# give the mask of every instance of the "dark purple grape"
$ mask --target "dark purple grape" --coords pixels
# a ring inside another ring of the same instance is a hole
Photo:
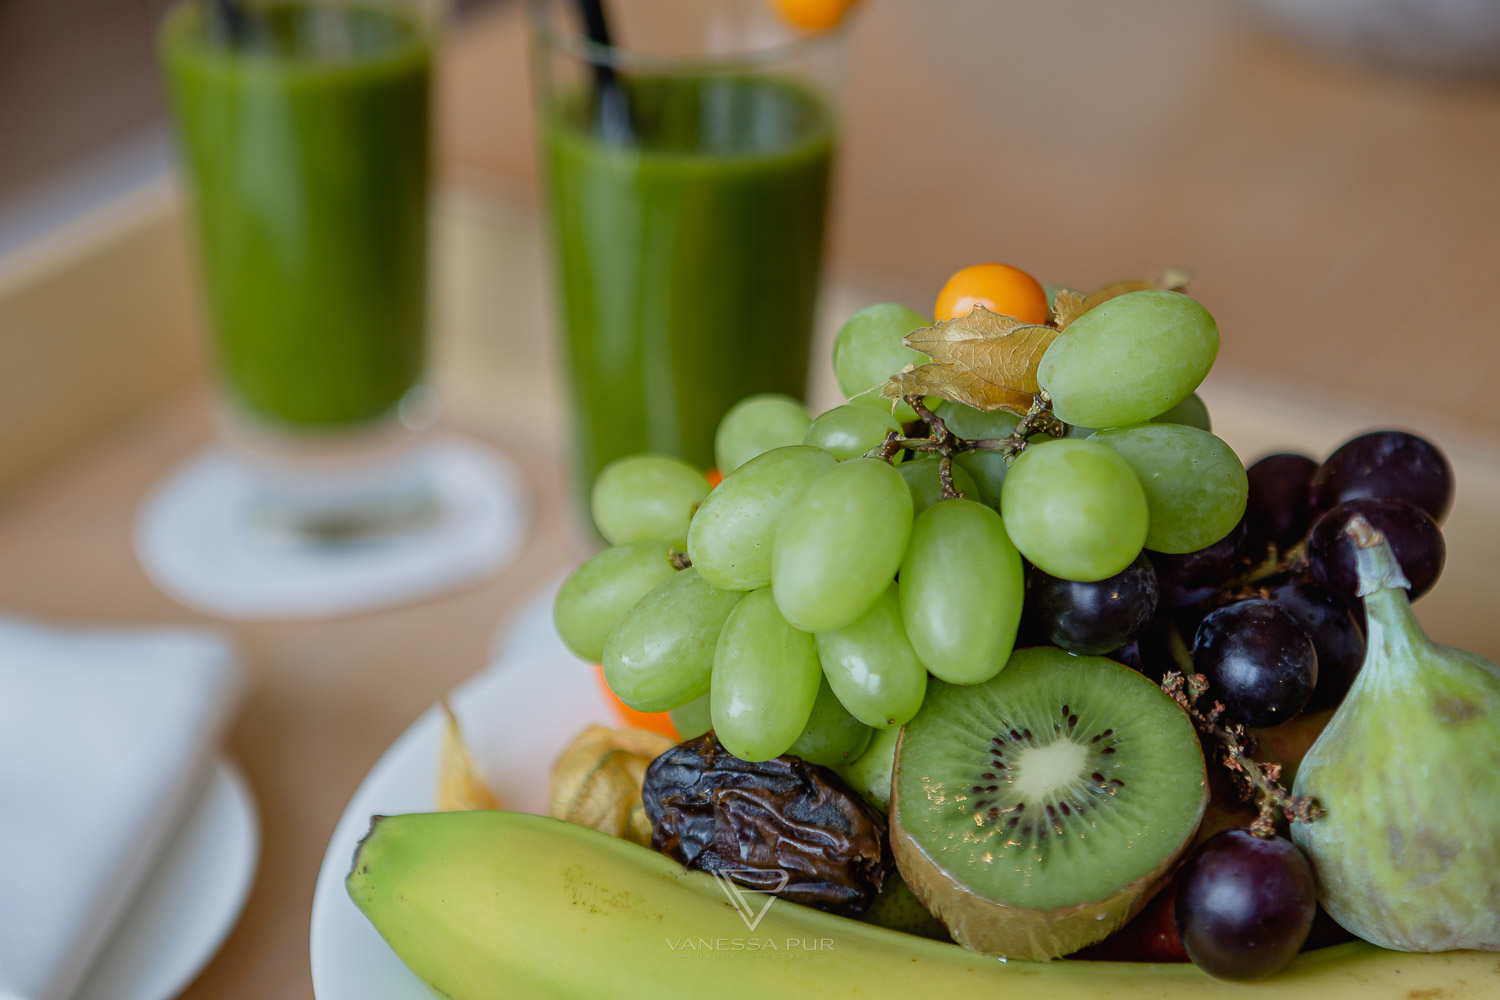
[[[1345,502],[1324,514],[1315,525],[1308,541],[1307,555],[1313,575],[1330,593],[1353,606],[1358,603],[1358,583],[1356,567],[1356,545],[1343,531],[1354,516],[1361,515],[1387,539],[1402,570],[1411,585],[1407,596],[1415,602],[1429,590],[1441,574],[1446,558],[1445,540],[1435,521],[1423,510],[1403,501],[1383,498],[1367,498]]]
[[[1337,923],[1320,905],[1314,917],[1311,928],[1302,950],[1308,951],[1356,941],[1357,937]]]
[[[1041,625],[1033,613],[1028,609],[1023,611],[1014,645],[1016,649],[1050,645],[1050,641]]]
[[[1027,604],[1034,608],[1050,642],[1073,653],[1096,655],[1115,649],[1134,639],[1151,620],[1156,610],[1158,597],[1157,579],[1150,561],[1142,553],[1119,574],[1096,582],[1078,582],[1059,579],[1034,568],[1031,573]]]
[[[1185,951],[1197,967],[1218,978],[1232,980],[1260,979],[1281,970],[1295,957],[1308,936],[1316,910],[1316,888],[1310,865],[1295,845],[1283,837],[1260,838],[1244,829],[1229,829],[1206,840],[1189,859],[1175,879],[1175,922]]]
[[[1148,666],[1143,654],[1141,638],[1137,638],[1106,654],[1107,657],[1144,675],[1150,676],[1160,661]],[[1159,674],[1153,679],[1160,680]]]
[[[1442,522],[1451,504],[1453,484],[1451,467],[1441,450],[1421,437],[1403,431],[1376,431],[1353,438],[1341,446],[1325,461],[1312,481],[1310,496],[1315,510],[1322,513],[1351,500],[1367,498],[1384,498],[1404,501],[1422,509],[1437,522]]]
[[[1244,568],[1243,550],[1247,534],[1247,520],[1243,519],[1222,539],[1198,551],[1182,554],[1148,553],[1157,575],[1160,606],[1164,608],[1187,607],[1205,600]]]
[[[1279,453],[1262,458],[1247,469],[1248,495],[1245,518],[1248,526],[1247,552],[1252,560],[1264,559],[1272,547],[1281,552],[1301,541],[1311,523],[1310,484],[1319,468],[1317,461],[1301,454]]]
[[[1336,705],[1347,691],[1362,666],[1366,645],[1362,624],[1351,611],[1315,583],[1307,580],[1291,580],[1271,590],[1270,599],[1289,611],[1311,638],[1317,655],[1318,673],[1316,685],[1305,709],[1309,711]]]
[[[1216,609],[1203,620],[1194,638],[1193,667],[1209,680],[1211,696],[1225,705],[1225,713],[1232,720],[1259,727],[1273,726],[1292,718],[1306,705],[1317,682],[1318,662],[1313,641],[1291,613],[1269,600],[1245,600]]]
[[[1014,645],[1016,649],[1050,645],[1050,640],[1032,600],[1023,601],[1022,612]],[[1039,571],[1027,564],[1024,568],[1028,581]]]
[[[1157,616],[1151,620],[1134,640],[1104,655],[1137,671],[1159,683],[1168,670],[1182,670],[1184,665],[1178,663],[1173,654],[1170,632],[1175,627],[1180,636],[1192,636],[1197,626],[1198,614],[1159,609]],[[1190,653],[1184,644],[1184,655]]]

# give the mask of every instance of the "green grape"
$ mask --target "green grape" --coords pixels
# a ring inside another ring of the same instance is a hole
[[[884,442],[891,431],[900,432],[902,427],[886,409],[863,405],[846,404],[827,411],[814,420],[804,439],[804,444],[821,448],[831,453],[840,461],[861,456]]]
[[[927,672],[907,638],[902,622],[897,587],[893,582],[865,615],[841,629],[815,634],[815,644],[828,683],[843,706],[861,723],[881,729],[902,726],[919,710],[926,692]]]
[[[840,463],[810,485],[785,514],[776,534],[772,556],[772,589],[781,612],[795,627],[811,632],[840,629],[865,613],[885,590],[899,566],[912,526],[912,499],[903,479],[891,465],[876,459],[859,458]]]
[[[606,641],[602,664],[608,687],[629,707],[646,712],[664,712],[684,705],[708,692],[717,640],[727,618],[745,594],[714,588],[690,569],[679,572],[652,590],[634,606]]]
[[[1238,523],[1246,508],[1248,484],[1245,468],[1228,444],[1206,431],[1184,425],[1151,423],[1100,431],[1092,439],[1118,453],[1133,469],[1144,490],[1149,513],[1149,529],[1144,542],[1148,549],[1171,554],[1194,552],[1222,539]]]
[[[748,761],[768,760],[787,752],[801,734],[812,713],[822,674],[812,636],[791,626],[778,611],[771,590],[759,590],[745,595],[723,626],[713,657],[710,699],[713,728],[720,741],[733,755]]]
[[[959,437],[970,440],[999,439],[1010,436],[1020,421],[1020,417],[1005,410],[981,411],[973,407],[953,401],[945,401],[936,413],[949,429]]]
[[[1211,418],[1206,405],[1199,395],[1195,392],[1167,411],[1152,418],[1150,423],[1165,423],[1189,426],[1207,432],[1212,430]]]
[[[591,504],[594,521],[600,532],[611,544],[618,545],[641,541],[662,541],[680,549],[684,545],[693,513],[711,489],[703,473],[684,461],[663,455],[642,454],[624,457],[609,463],[600,473],[593,486]]]
[[[835,767],[835,772],[852,788],[858,792],[882,813],[888,812],[891,794],[892,776],[896,748],[901,731],[898,726],[883,730],[876,729],[869,745],[860,757],[849,763]]]
[[[1130,465],[1113,450],[1093,440],[1068,438],[1033,444],[1023,451],[1009,470],[1002,490],[1001,509],[1010,539],[1027,559],[1050,576],[1089,583],[1112,576],[1127,567],[1142,550],[1148,530],[1148,510],[1145,493]]]
[[[976,493],[965,495],[970,499],[976,499],[987,506],[997,507],[1008,466],[1003,455],[993,452],[965,452],[955,457],[955,470],[962,470],[976,486]]]
[[[711,693],[707,693],[692,701],[669,711],[670,718],[680,740],[687,741],[702,735],[712,728],[710,707]]]
[[[895,467],[909,489],[912,498],[914,515],[919,515],[942,497],[939,463],[935,457],[922,457]],[[955,459],[951,471],[954,487],[968,499],[982,498],[982,489],[970,475],[959,460]]]
[[[554,602],[554,623],[563,642],[576,655],[592,663],[600,663],[607,639],[628,613],[648,593],[677,572],[670,560],[670,546],[662,542],[637,542],[604,550],[580,565],[563,583]]]
[[[1047,350],[1038,368],[1038,382],[1051,396],[1054,413],[1066,423],[1098,427],[1113,427],[1146,421],[1171,409],[1190,395],[1210,371],[1218,351],[1219,334],[1212,316],[1196,301],[1180,293],[1162,290],[1142,290],[1118,296],[1093,308],[1069,325]]]
[[[851,763],[863,753],[871,740],[873,729],[856,718],[841,704],[825,677],[821,682],[810,716],[802,732],[787,752],[813,764],[830,767],[839,764]]]
[[[725,478],[699,508],[688,534],[687,553],[701,576],[715,586],[736,590],[753,590],[768,586],[771,580],[772,546],[776,531],[786,511],[811,483],[837,464],[833,456],[822,449],[798,445],[774,449],[754,458]]]
[[[1004,668],[1016,639],[1024,596],[1024,573],[1019,553],[1008,536],[1000,515],[982,504],[964,500],[950,500],[936,504],[917,519],[899,576],[899,601],[906,634],[921,661],[934,676],[951,683],[970,684],[986,681]]]
[[[890,411],[890,401],[869,390],[883,384],[908,364],[919,365],[930,361],[927,356],[904,345],[901,339],[912,331],[932,325],[930,319],[907,307],[896,303],[879,303],[865,307],[848,320],[838,332],[834,345],[833,368],[840,390],[849,398],[863,405],[872,405]],[[903,401],[895,407],[895,418],[903,424],[916,419],[916,413]]]
[[[721,420],[715,433],[715,460],[720,473],[725,476],[757,456],[773,449],[802,443],[812,421],[803,404],[789,396],[775,393],[766,393],[747,397],[734,405]]]

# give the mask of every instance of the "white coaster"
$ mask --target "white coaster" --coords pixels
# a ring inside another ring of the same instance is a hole
[[[135,536],[136,553],[145,571],[160,588],[182,604],[219,617],[246,620],[310,620],[358,614],[422,600],[464,586],[492,574],[514,557],[528,531],[529,509],[522,478],[509,459],[493,449],[462,437],[446,435],[433,438],[425,447],[438,511],[433,518],[400,533],[348,540],[319,542],[272,539],[246,517],[247,491],[232,460],[213,445],[180,463],[147,495],[138,512]]]

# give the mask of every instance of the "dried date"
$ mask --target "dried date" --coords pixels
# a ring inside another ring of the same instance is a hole
[[[785,874],[786,885],[776,894],[799,903],[842,915],[856,915],[870,906],[892,866],[885,818],[826,769],[787,755],[763,762],[747,762],[731,755],[710,733],[675,747],[655,759],[646,771],[642,797],[652,828],[652,847],[695,870],[720,873],[749,888],[774,890]]]

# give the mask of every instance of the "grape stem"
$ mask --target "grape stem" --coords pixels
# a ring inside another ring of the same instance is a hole
[[[938,453],[941,499],[954,499],[963,497],[952,481],[952,465],[954,456],[969,451],[985,451],[1003,454],[1008,463],[1028,446],[1028,437],[1041,432],[1053,437],[1064,437],[1070,427],[1051,413],[1051,399],[1043,390],[1035,396],[1031,406],[1010,435],[999,439],[964,439],[953,433],[939,416],[927,408],[922,395],[906,395],[904,400],[928,428],[929,437],[904,437],[897,431],[891,431],[881,445],[866,454],[891,463],[901,450]]]
[[[1283,553],[1279,553],[1268,544],[1266,557],[1238,576],[1230,580],[1216,591],[1212,598],[1214,605],[1249,599],[1269,599],[1277,584],[1289,575],[1300,576],[1308,570],[1305,538]]]
[[[1213,737],[1221,747],[1223,753],[1219,762],[1234,778],[1247,798],[1256,804],[1259,814],[1249,827],[1250,833],[1262,838],[1276,837],[1276,815],[1279,810],[1289,822],[1313,822],[1325,813],[1316,797],[1291,795],[1280,783],[1281,765],[1277,763],[1261,763],[1252,758],[1257,742],[1242,724],[1221,721],[1225,706],[1217,700],[1206,713],[1199,706],[1207,694],[1209,685],[1206,676],[1185,670],[1168,670],[1162,679],[1161,689],[1181,706],[1200,731]],[[1175,659],[1181,661],[1185,647],[1174,628],[1168,638]]]
[[[939,454],[940,499],[958,499],[962,496],[954,484],[952,474],[953,457],[963,442],[948,428],[943,420],[927,408],[921,395],[908,395],[905,400],[923,422],[928,425],[931,440]]]
[[[1057,438],[1066,436],[1070,426],[1052,414],[1050,397],[1044,389],[1036,394],[1030,407],[1010,435],[1004,438],[980,440],[965,442],[965,450],[998,452],[1003,455],[1009,463],[1027,447],[1031,436],[1041,433]]]
[[[692,563],[687,553],[678,551],[674,549],[669,552],[669,561],[675,570],[681,571],[692,567]]]

